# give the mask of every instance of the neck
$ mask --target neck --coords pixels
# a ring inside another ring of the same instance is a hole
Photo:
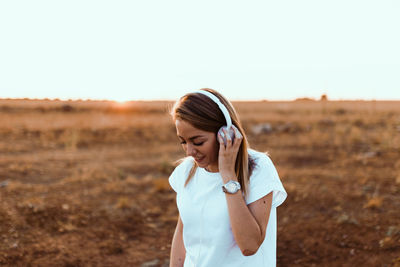
[[[214,166],[216,165],[210,165],[205,168],[208,172],[214,172],[212,173],[219,172],[219,170],[218,165]]]

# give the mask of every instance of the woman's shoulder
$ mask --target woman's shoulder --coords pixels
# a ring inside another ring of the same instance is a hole
[[[269,156],[268,152],[262,152],[252,149],[248,149],[248,153],[250,160],[254,162],[255,168],[266,165],[270,166],[273,165],[271,158]]]
[[[193,158],[189,156],[190,157],[185,157],[180,159],[175,162],[176,166],[174,172],[184,172],[188,170],[186,169],[190,169],[193,166],[194,160]]]
[[[273,196],[272,207],[277,207],[285,200],[287,195],[285,190],[279,177],[277,170],[268,154],[269,153],[265,153],[253,150],[248,150],[249,155],[256,165],[250,177],[250,186],[249,195],[247,199],[246,198],[246,203],[249,204],[259,199],[267,194],[272,191],[274,192]]]
[[[249,157],[249,161],[251,161],[252,167],[253,165],[250,178],[251,176],[250,182],[256,176],[260,176],[260,175],[264,177],[265,175],[271,177],[271,176],[275,176],[279,177],[275,166],[268,153],[267,152],[263,152],[257,151],[253,149],[249,149],[248,151]]]
[[[177,167],[182,166],[184,166],[189,165],[194,163],[194,161],[193,157],[189,156],[187,157],[185,157],[180,159],[176,161],[177,165]]]
[[[194,161],[192,157],[188,157],[180,159],[175,163],[179,165],[177,165],[174,170],[171,174],[169,178],[169,182],[171,186],[177,193],[181,191],[183,189],[185,180],[187,177],[192,166]]]

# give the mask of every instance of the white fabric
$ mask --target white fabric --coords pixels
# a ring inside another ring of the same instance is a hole
[[[277,172],[271,160],[266,154],[249,149],[248,153],[256,161],[256,166],[250,178],[250,191],[245,203],[250,204],[273,191],[273,198],[271,211],[264,241],[257,252],[251,256],[244,256],[234,239],[230,223],[225,194],[222,190],[222,179],[219,173],[211,173],[202,168],[198,167],[192,180],[184,188],[184,183],[193,164],[193,159],[188,157],[174,170],[169,179],[170,185],[177,193],[177,204],[180,216],[183,223],[183,239],[186,252],[184,267],[231,267],[242,266],[249,267],[276,266],[276,237],[277,227],[276,208],[286,200],[287,194],[280,180]]]

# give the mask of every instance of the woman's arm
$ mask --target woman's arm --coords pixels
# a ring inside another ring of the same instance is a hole
[[[226,194],[226,197],[232,230],[235,240],[242,252],[243,256],[249,256],[255,254],[264,240],[272,203],[272,192],[260,199],[252,203],[247,206],[242,196],[241,189],[236,194]]]
[[[183,241],[183,224],[179,216],[176,228],[173,236],[171,249],[170,260],[170,267],[181,267],[185,264],[184,263],[186,252]]]
[[[226,193],[226,197],[232,230],[236,242],[241,250],[243,255],[247,256],[252,255],[257,252],[264,239],[272,204],[272,192],[260,199],[252,203],[247,206],[242,194],[241,189],[234,194]],[[231,180],[238,181],[235,172],[235,163],[238,151],[243,138],[237,129],[235,129],[235,139],[233,140],[229,137],[228,132],[224,130],[225,136],[227,136],[226,147],[222,136],[218,133],[218,138],[220,145],[218,160],[218,167],[224,184]]]

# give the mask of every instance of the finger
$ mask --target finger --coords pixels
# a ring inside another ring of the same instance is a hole
[[[235,138],[237,138],[242,139],[243,137],[239,130],[238,131],[237,127],[233,126],[233,128],[235,132]]]
[[[223,129],[223,131],[225,134],[227,142],[226,146],[228,147],[229,145],[229,148],[232,144],[232,140],[231,137],[226,129]]]
[[[243,137],[240,132],[236,127],[234,127],[235,135],[234,146],[239,146],[241,144]]]
[[[221,151],[225,150],[225,146],[223,138],[220,133],[218,133],[217,138],[220,144],[220,151]]]

